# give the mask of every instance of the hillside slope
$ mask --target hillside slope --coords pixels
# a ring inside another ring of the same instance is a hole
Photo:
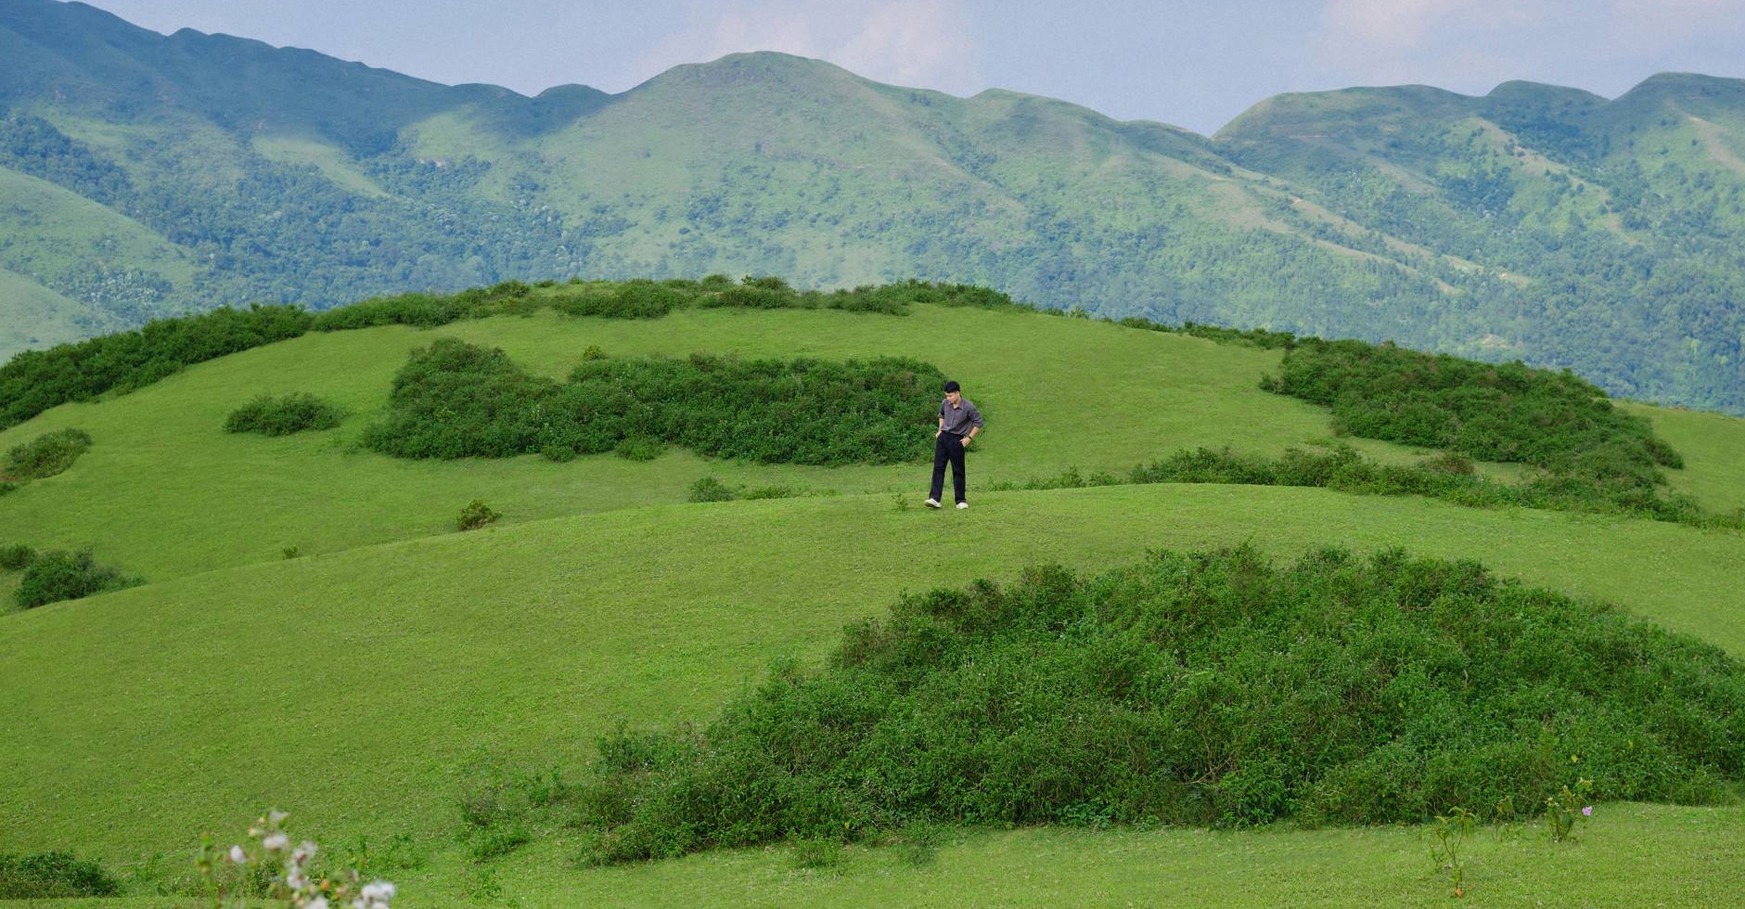
[[[1331,436],[1326,411],[1258,390],[1258,376],[1277,368],[1278,353],[1042,313],[916,305],[908,316],[830,311],[678,310],[656,321],[505,315],[421,331],[395,326],[315,334],[199,364],[131,394],[56,408],[0,434],[0,450],[58,428],[84,427],[96,442],[70,469],[0,498],[1,542],[85,546],[151,582],[137,588],[0,616],[0,788],[0,853],[73,847],[136,873],[138,895],[173,883],[200,831],[234,832],[253,812],[273,805],[296,811],[297,830],[331,844],[407,842],[429,862],[395,872],[413,906],[475,901],[485,873],[525,904],[653,904],[680,887],[706,903],[877,899],[931,906],[931,892],[985,905],[1018,900],[1014,881],[1036,881],[1023,897],[1048,906],[1165,897],[1193,906],[1229,903],[1215,873],[1234,851],[1262,884],[1246,896],[1259,905],[1288,898],[1329,906],[1447,899],[1414,831],[1118,832],[966,832],[943,847],[938,866],[901,866],[885,852],[853,850],[841,875],[795,874],[782,851],[720,853],[646,867],[575,871],[573,831],[480,867],[455,840],[459,799],[493,769],[573,771],[594,755],[595,736],[622,721],[638,727],[704,718],[781,656],[817,661],[847,622],[881,613],[902,592],[1012,577],[1041,562],[1096,570],[1158,550],[1252,544],[1281,559],[1328,545],[1481,560],[1502,576],[1616,603],[1634,614],[1745,656],[1741,535],[1663,522],[1275,487],[1168,485],[992,492],[990,484],[1079,470],[1119,472],[1182,447],[1204,445],[1270,454]],[[555,464],[535,457],[410,463],[359,449],[354,440],[381,409],[409,351],[446,336],[498,347],[534,373],[561,377],[595,344],[612,357],[649,353],[922,358],[961,379],[990,422],[972,460],[972,509],[936,513],[917,504],[926,466],[811,468],[710,461],[679,450],[647,463],[606,455]],[[1551,892],[1578,878],[1607,892],[1700,907],[1728,897],[1745,838],[1745,810],[1607,805],[1576,853],[1482,837],[1474,874],[1496,893]],[[1745,478],[1733,453],[1745,440],[1745,420],[1640,407],[1688,460],[1673,479],[1716,510],[1745,502]],[[317,392],[351,411],[338,429],[274,439],[224,434],[223,417],[258,393]],[[812,496],[684,505],[690,483],[709,474],[735,484],[796,486]],[[454,514],[475,496],[506,512],[503,524],[454,534]],[[1360,443],[1375,459],[1412,463],[1421,453],[1381,443]],[[1157,869],[1156,882],[1134,882],[1134,867]],[[1304,874],[1348,883],[1304,886]]]
[[[1411,346],[1573,368],[1621,395],[1745,413],[1739,342],[1745,108],[1739,80],[1663,74],[1612,102],[1571,89],[1512,82],[1479,99],[1418,87],[1289,95],[1265,101],[1210,139],[1157,123],[1122,123],[1060,101],[996,90],[965,99],[871,82],[819,61],[757,53],[676,68],[618,96],[569,85],[529,98],[490,86],[442,86],[309,53],[188,31],[162,37],[78,3],[19,0],[0,15],[0,47],[14,63],[0,80],[0,168],[47,180],[143,225],[185,255],[191,276],[127,255],[112,264],[129,282],[89,282],[84,260],[30,275],[45,287],[92,286],[84,301],[134,322],[161,309],[269,299],[325,306],[392,289],[453,289],[511,278],[781,273],[803,285],[839,286],[917,276],[988,283],[1023,298],[1098,312],[1401,341]],[[29,223],[0,209],[0,242],[30,243]],[[151,306],[125,310],[148,290]]]

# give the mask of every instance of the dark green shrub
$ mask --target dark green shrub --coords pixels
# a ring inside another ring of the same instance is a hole
[[[69,468],[94,443],[90,435],[75,427],[45,434],[9,449],[4,472],[17,479],[40,479],[60,474]]]
[[[1598,500],[1626,510],[1678,521],[1695,507],[1661,491],[1665,481],[1660,467],[1681,465],[1679,455],[1654,434],[1647,420],[1616,409],[1601,390],[1570,373],[1528,368],[1520,363],[1490,364],[1361,342],[1303,339],[1287,351],[1278,376],[1263,380],[1262,387],[1331,408],[1338,426],[1353,435],[1418,446],[1443,448],[1452,456],[1496,462],[1519,462],[1539,467],[1549,475],[1534,495]]]
[[[582,352],[581,358],[584,362],[604,359],[606,355],[603,350],[598,345],[590,344]]]
[[[77,859],[72,853],[55,851],[28,855],[0,853],[0,900],[43,900],[85,897],[112,897],[120,892],[120,882],[95,861]]]
[[[9,571],[20,571],[28,567],[36,558],[38,554],[34,548],[25,544],[8,544],[0,547],[0,570]]]
[[[927,428],[944,378],[933,366],[902,359],[832,362],[807,359],[746,361],[698,354],[683,360],[657,358],[588,360],[579,364],[565,384],[527,375],[498,350],[487,350],[452,339],[442,339],[415,353],[394,380],[387,417],[365,430],[364,443],[372,449],[398,457],[503,457],[565,448],[581,454],[614,451],[632,460],[652,460],[669,445],[682,445],[704,455],[776,463],[832,464],[897,462],[924,459],[931,440]]]
[[[25,569],[14,597],[19,608],[28,609],[56,602],[78,599],[139,584],[140,580],[129,577],[112,567],[98,565],[90,551],[84,550],[73,552],[53,550],[38,553]]]
[[[0,367],[0,430],[18,424],[50,408],[69,401],[90,400],[106,392],[136,390],[186,366],[304,334],[313,318],[296,306],[254,306],[244,311],[223,307],[201,315],[154,320],[137,331],[124,332],[42,350],[21,352]]]
[[[307,431],[330,429],[340,425],[343,413],[339,408],[315,396],[304,393],[294,393],[283,397],[261,396],[234,411],[227,418],[224,429],[230,433],[251,432],[276,437]]]
[[[1585,777],[1599,800],[1660,800],[1728,797],[1713,781],[1745,779],[1745,666],[1710,645],[1664,631],[1611,608],[1496,579],[1473,563],[1413,559],[1395,550],[1364,559],[1330,548],[1277,568],[1247,547],[1201,554],[1158,553],[1144,562],[1088,578],[1054,567],[1029,570],[1010,588],[986,583],[901,598],[885,619],[851,625],[825,668],[809,674],[779,663],[760,687],[731,701],[705,730],[608,734],[581,793],[580,823],[595,829],[593,862],[637,860],[782,840],[841,842],[929,824],[1150,824],[1249,826],[1294,816],[1320,823],[1417,823],[1452,805],[1534,805]]]
[[[733,501],[737,496],[735,489],[729,486],[713,476],[701,477],[690,486],[688,501],[696,503]]]
[[[578,456],[578,452],[571,446],[558,443],[552,443],[542,447],[540,454],[547,460],[558,463],[566,463],[572,461]]]
[[[469,531],[500,520],[501,514],[488,507],[482,500],[472,500],[461,512],[457,519],[456,524],[457,531]]]
[[[16,492],[19,487],[15,482],[0,480],[0,497]]]

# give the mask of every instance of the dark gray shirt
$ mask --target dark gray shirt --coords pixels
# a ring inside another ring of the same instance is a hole
[[[978,427],[984,426],[983,418],[973,403],[966,398],[960,398],[958,406],[954,408],[948,400],[941,400],[940,417],[943,422],[944,431],[959,435],[966,435],[971,425]]]

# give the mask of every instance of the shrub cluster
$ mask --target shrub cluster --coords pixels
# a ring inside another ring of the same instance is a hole
[[[42,900],[84,897],[109,897],[119,894],[121,884],[97,862],[79,859],[71,853],[54,851],[27,855],[0,853],[0,900]]]
[[[270,436],[282,436],[305,431],[329,429],[338,426],[344,413],[336,406],[318,397],[304,393],[294,393],[281,397],[262,395],[228,415],[224,429],[230,433],[252,432]]]
[[[622,862],[774,841],[873,837],[915,823],[1156,823],[1246,827],[1289,817],[1324,823],[1420,822],[1452,806],[1541,805],[1562,787],[1589,778],[1597,798],[1705,802],[1729,798],[1728,782],[1745,775],[1745,668],[1717,648],[1661,630],[1611,608],[1495,579],[1473,563],[1412,559],[1395,550],[1364,559],[1330,548],[1277,568],[1247,547],[1205,554],[1157,553],[1142,563],[1085,579],[1059,568],[1033,569],[1007,589],[987,583],[902,598],[884,620],[851,625],[825,669],[811,674],[780,664],[761,687],[734,700],[704,729],[609,733],[575,799],[577,818],[595,830],[591,858]]]
[[[89,434],[77,428],[69,428],[42,435],[28,442],[12,447],[8,452],[4,473],[18,480],[38,479],[57,475],[68,469],[94,442]]]
[[[114,568],[97,564],[91,552],[87,550],[73,552],[53,550],[37,553],[25,568],[15,595],[16,605],[23,610],[57,602],[76,599],[137,585],[140,580],[125,575]]]
[[[683,445],[703,455],[776,463],[832,464],[896,462],[923,458],[928,440],[924,431],[944,377],[932,366],[908,359],[832,362],[810,359],[749,361],[698,354],[688,358],[596,359],[582,361],[564,384],[527,374],[500,352],[451,339],[441,339],[415,353],[394,380],[387,417],[364,432],[365,446],[390,455],[413,458],[501,457],[540,452],[557,461],[577,453],[616,451],[635,460],[655,457],[664,445]]]
[[[245,310],[222,308],[198,315],[154,320],[140,329],[62,345],[45,350],[21,352],[0,367],[0,429],[18,424],[52,407],[72,401],[90,400],[109,391],[125,392],[149,385],[184,367],[303,334],[313,319],[308,313],[295,306],[255,306]]]
[[[1366,495],[1421,495],[1473,507],[1517,506],[1543,509],[1629,515],[1707,527],[1745,529],[1745,515],[1722,515],[1705,512],[1690,496],[1668,493],[1635,500],[1609,495],[1602,486],[1546,474],[1513,486],[1480,476],[1471,460],[1448,452],[1408,465],[1377,464],[1346,444],[1319,451],[1290,448],[1277,458],[1208,448],[1184,449],[1157,461],[1136,467],[1123,477],[1101,471],[1087,476],[1072,467],[1057,476],[994,484],[993,489],[1048,489],[1160,483],[1203,483],[1316,487]]]
[[[1647,420],[1619,411],[1600,389],[1568,372],[1531,369],[1519,362],[1497,365],[1353,341],[1301,340],[1288,350],[1278,376],[1263,380],[1263,388],[1332,408],[1339,429],[1357,436],[1442,449],[1480,460],[1532,464],[1566,485],[1592,485],[1605,498],[1634,509],[1652,510],[1665,479],[1659,467],[1682,467],[1678,453],[1654,434]]]

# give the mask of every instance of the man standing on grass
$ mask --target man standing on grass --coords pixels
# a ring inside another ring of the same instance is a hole
[[[945,468],[948,460],[952,467],[954,489],[957,509],[966,509],[965,450],[984,426],[983,418],[973,403],[962,397],[959,382],[948,381],[944,385],[945,399],[941,402],[930,496],[924,503],[931,508],[940,508]]]

